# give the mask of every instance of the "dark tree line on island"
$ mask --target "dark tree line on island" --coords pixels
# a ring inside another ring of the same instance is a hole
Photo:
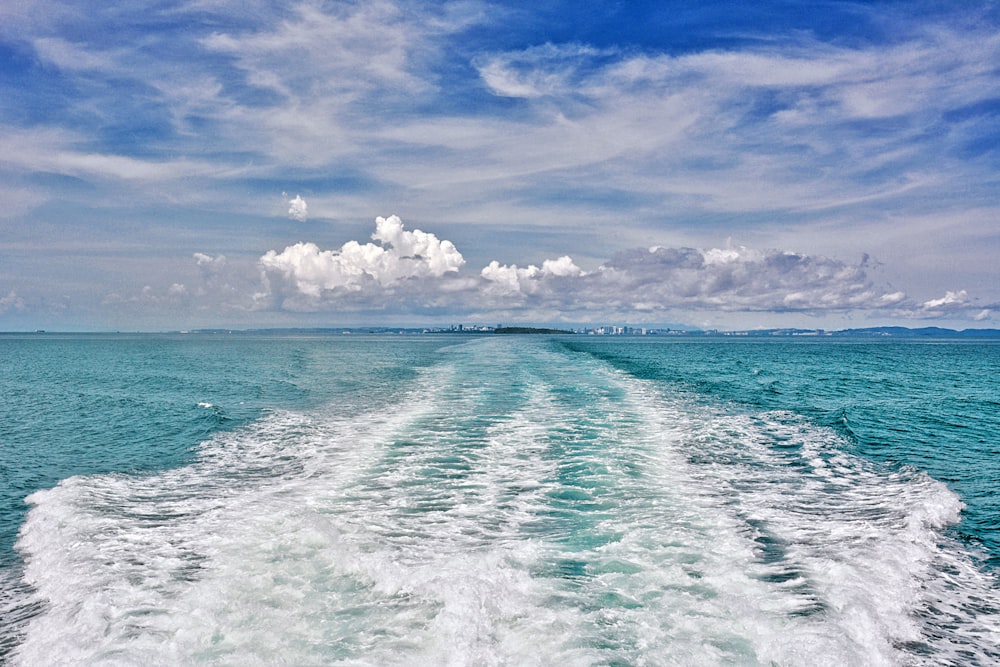
[[[499,334],[573,334],[573,331],[547,328],[519,327],[501,327],[494,329],[494,333]]]

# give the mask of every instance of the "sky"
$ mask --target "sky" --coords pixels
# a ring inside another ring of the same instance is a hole
[[[793,327],[834,329],[883,325],[1000,327],[1000,7],[996,2],[831,2],[518,1],[496,2],[198,0],[176,1],[7,0],[0,13],[0,331],[447,325],[451,323],[670,326],[730,329]]]

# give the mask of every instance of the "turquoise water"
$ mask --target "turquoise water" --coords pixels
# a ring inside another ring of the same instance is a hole
[[[622,344],[612,341],[573,343],[569,347],[594,354],[637,377],[666,383],[702,402],[718,402],[744,409],[772,411],[788,410],[844,435],[843,450],[895,466],[908,465],[926,471],[958,493],[966,505],[961,523],[955,528],[964,541],[983,547],[982,555],[993,570],[1000,565],[1000,341],[895,341],[858,339],[698,340],[671,341],[634,339]]]
[[[1000,610],[997,606],[1000,348],[996,343],[486,336],[324,336],[294,335],[56,336],[0,336],[0,655],[12,664],[785,664],[991,664],[1000,659]]]

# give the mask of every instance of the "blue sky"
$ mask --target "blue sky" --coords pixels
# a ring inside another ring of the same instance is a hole
[[[0,329],[133,329],[479,322],[679,324],[726,328],[790,326],[835,328],[881,324],[996,327],[1000,309],[1000,9],[995,2],[266,2],[223,0],[100,3],[18,0],[0,5],[0,323]]]

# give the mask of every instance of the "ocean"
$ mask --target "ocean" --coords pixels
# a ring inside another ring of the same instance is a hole
[[[1000,663],[1000,341],[821,338],[603,337],[591,336],[218,334],[181,335],[5,334],[0,343],[0,662],[15,665],[984,665]]]

